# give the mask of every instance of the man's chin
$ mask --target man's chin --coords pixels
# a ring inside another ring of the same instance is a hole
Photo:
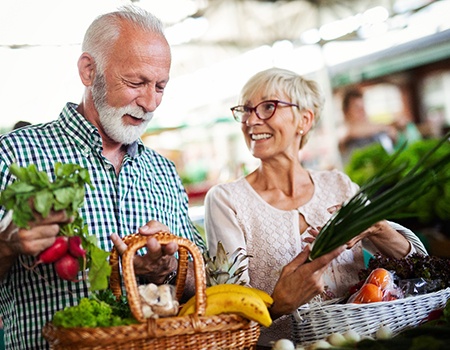
[[[122,144],[127,145],[131,144],[138,140],[145,132],[146,127],[131,127],[129,126],[125,127],[125,126],[118,132],[117,130],[111,131],[113,132],[108,132],[108,136],[114,141]]]

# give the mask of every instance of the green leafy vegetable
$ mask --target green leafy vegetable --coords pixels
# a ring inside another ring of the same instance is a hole
[[[444,154],[436,160],[430,162],[430,157],[442,145],[449,142],[450,133],[448,133],[413,167],[408,171],[391,187],[385,186],[393,178],[397,178],[408,166],[405,162],[395,166],[392,165],[404,149],[405,145],[396,152],[382,169],[370,180],[361,186],[360,190],[337,210],[321,230],[314,243],[310,255],[311,260],[329,252],[344,244],[377,222],[384,219],[398,217],[401,210],[426,192],[436,184],[438,178],[442,181],[439,175],[450,161],[450,152]],[[450,180],[446,177],[445,181]]]
[[[80,166],[75,164],[63,164],[59,162],[55,164],[55,178],[52,183],[47,173],[38,170],[35,164],[31,164],[27,167],[20,167],[15,163],[10,166],[10,172],[18,179],[6,188],[0,195],[0,204],[4,205],[7,210],[13,210],[13,221],[18,227],[25,228],[30,228],[30,222],[35,221],[35,211],[42,215],[44,218],[48,216],[51,210],[65,210],[68,216],[77,216],[77,211],[82,205],[84,201],[85,189],[85,184],[92,186],[88,171]]]
[[[74,218],[71,222],[60,225],[60,235],[69,237],[74,236],[81,236],[82,246],[86,251],[86,266],[89,270],[88,276],[91,290],[99,290],[108,288],[108,278],[111,272],[111,268],[107,261],[109,254],[97,246],[97,237],[89,234],[87,227],[77,210],[83,206],[85,194],[85,185],[92,187],[88,170],[76,164],[63,164],[57,161],[54,168],[55,179],[51,181],[47,173],[38,169],[34,163],[26,167],[20,167],[16,164],[10,165],[10,172],[16,177],[16,181],[6,187],[0,195],[0,205],[13,212],[13,221],[19,228],[30,228],[30,223],[36,220],[37,213],[45,218],[53,211],[65,210],[68,217]]]
[[[444,225],[450,219],[450,182],[443,179],[450,177],[450,162],[438,176],[442,177],[442,181],[437,180],[436,185],[415,200],[409,205],[404,207],[401,212],[404,218],[400,218],[399,223],[405,223],[408,228],[411,225],[418,226],[439,224],[440,223]],[[379,164],[384,164],[389,157],[389,155],[380,144],[374,144],[355,151],[350,161],[345,168],[345,171],[353,181],[361,185],[365,183],[379,171]],[[427,152],[435,147],[439,140],[435,138],[430,138],[416,141],[407,145],[395,161],[394,164],[398,165],[407,162],[408,166],[403,172],[396,177],[392,178],[385,186],[392,186],[418,162]],[[450,143],[444,144],[431,155],[428,161],[436,160],[450,151]]]
[[[52,321],[55,326],[67,328],[76,327],[104,327],[126,325],[137,323],[137,321],[132,317],[126,300],[120,299],[118,300],[113,297],[108,297],[106,293],[103,298],[94,295],[89,298],[84,298],[80,299],[79,304],[74,306],[67,307],[63,310],[57,311],[54,316]]]
[[[396,279],[403,280],[422,278],[428,281],[435,281],[436,283],[435,289],[439,290],[450,287],[450,259],[433,256],[426,256],[416,253],[413,254],[404,258],[396,258],[383,256],[377,253],[369,260],[367,268],[360,271],[359,276],[360,280],[364,280],[369,276],[370,272],[377,268],[383,268],[389,271],[394,271]]]

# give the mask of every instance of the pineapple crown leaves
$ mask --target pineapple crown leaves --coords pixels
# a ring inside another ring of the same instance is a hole
[[[222,243],[219,241],[217,245],[217,255],[211,258],[206,250],[203,254],[203,257],[205,262],[206,274],[206,280],[207,286],[210,286],[220,284],[245,284],[245,282],[241,280],[242,274],[247,270],[247,266],[241,266],[242,263],[251,256],[243,253],[244,249],[240,247],[235,250],[230,256],[225,250]]]

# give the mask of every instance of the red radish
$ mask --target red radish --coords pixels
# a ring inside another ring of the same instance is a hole
[[[79,236],[72,236],[70,237],[69,238],[69,251],[71,255],[77,258],[82,257],[84,258],[86,256],[86,252],[83,248],[81,244],[81,237]]]
[[[57,236],[54,244],[39,254],[37,260],[34,265],[35,266],[42,263],[47,264],[53,263],[65,255],[69,247],[68,242],[68,238],[64,236]]]
[[[55,268],[56,272],[60,278],[70,281],[75,282],[79,271],[80,267],[78,259],[69,254],[66,254],[60,259],[54,263]]]

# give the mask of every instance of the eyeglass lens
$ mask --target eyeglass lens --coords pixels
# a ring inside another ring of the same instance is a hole
[[[273,116],[277,107],[277,102],[265,101],[257,105],[256,107],[242,106],[233,109],[233,113],[235,117],[238,121],[245,122],[250,116],[253,111],[254,111],[260,119],[267,119]]]

